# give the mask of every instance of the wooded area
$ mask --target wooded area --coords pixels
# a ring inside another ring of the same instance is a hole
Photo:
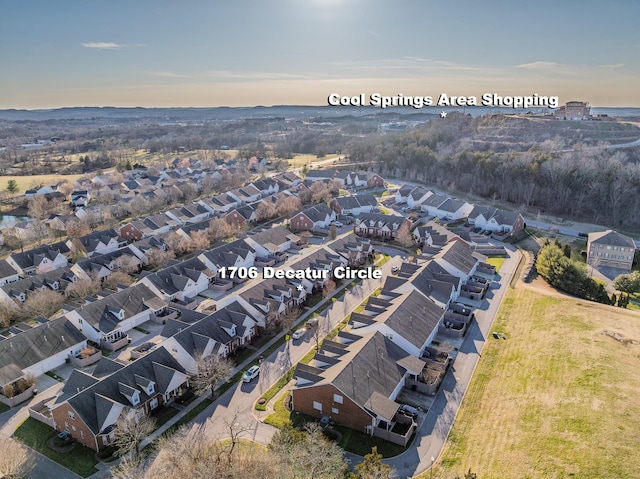
[[[640,129],[632,125],[613,122],[577,122],[546,120],[531,123],[528,129],[523,127],[523,119],[502,116],[474,118],[455,112],[443,120],[432,121],[401,133],[370,136],[353,145],[349,151],[352,161],[364,163],[373,162],[383,177],[423,181],[427,183],[511,203],[514,208],[603,224],[618,228],[640,229],[640,148],[606,149],[606,138],[615,143],[629,142],[640,138]]]

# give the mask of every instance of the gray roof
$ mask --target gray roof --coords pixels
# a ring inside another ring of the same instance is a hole
[[[324,377],[358,404],[370,410],[375,407],[370,401],[372,394],[376,392],[385,398],[389,398],[402,379],[406,370],[397,362],[410,355],[378,331],[364,336],[348,346],[348,353],[344,355],[339,363],[326,369]],[[338,369],[332,378],[332,369]]]
[[[459,270],[466,275],[470,274],[474,266],[477,264],[478,260],[473,256],[473,252],[470,248],[465,246],[458,241],[453,241],[444,247],[436,256],[441,258]]]
[[[69,247],[63,242],[59,242],[52,245],[47,245],[36,248],[20,253],[13,253],[10,255],[19,267],[23,269],[35,266],[40,262],[43,256],[53,260],[60,254],[65,255],[69,253],[70,251]]]
[[[9,264],[6,260],[7,259],[4,259],[0,261],[0,278],[6,278],[18,274],[14,267]]]
[[[126,406],[132,406],[121,391],[129,393],[136,389],[139,393],[141,405],[150,399],[144,388],[139,388],[137,377],[145,378],[156,383],[155,393],[165,393],[175,373],[179,373],[186,378],[185,370],[171,355],[165,348],[160,347],[122,368],[71,397],[67,401],[96,435],[111,425],[103,424],[114,403]]]
[[[0,341],[0,385],[11,383],[23,375],[22,370],[63,351],[72,349],[86,340],[85,336],[64,316],[27,330],[9,338]]]
[[[452,213],[456,212],[467,203],[464,200],[448,198],[444,203],[440,205],[438,209],[448,212]]]
[[[635,248],[635,243],[632,238],[612,230],[607,230],[602,232],[588,233],[588,242],[591,243],[601,244],[613,246],[618,246]]]
[[[156,298],[155,294],[144,284],[137,284],[113,294],[103,299],[90,303],[75,311],[81,317],[99,331],[107,333],[117,329],[120,320],[111,312],[114,308],[118,310],[124,310],[124,319],[129,318],[143,311],[150,309],[148,301]]]

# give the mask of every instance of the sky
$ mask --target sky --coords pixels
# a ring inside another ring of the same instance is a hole
[[[32,109],[83,106],[204,107],[274,105],[326,105],[330,93],[435,96],[442,94],[479,97],[486,92],[507,96],[543,95],[558,96],[561,104],[571,100],[587,101],[593,106],[640,107],[640,0],[484,0],[108,0],[0,0],[0,108]]]

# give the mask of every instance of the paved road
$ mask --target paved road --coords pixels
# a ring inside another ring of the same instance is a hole
[[[489,336],[494,318],[519,260],[519,255],[514,248],[507,246],[510,256],[501,267],[499,287],[489,291],[482,308],[475,313],[477,321],[473,323],[443,384],[418,431],[416,439],[408,450],[399,456],[385,461],[394,467],[399,477],[412,477],[425,471],[431,466],[431,457],[439,457],[475,369],[485,340]],[[266,359],[263,364],[260,380],[247,384],[242,383],[227,392],[215,403],[197,417],[195,423],[204,426],[207,436],[222,438],[229,436],[227,424],[234,422],[244,430],[242,436],[264,444],[268,443],[276,429],[259,422],[260,416],[253,409],[253,405],[263,392],[315,345],[314,340],[308,335],[298,342],[289,342]],[[380,284],[375,280],[365,286],[361,292],[345,294],[346,305],[334,306],[336,314],[329,316],[329,320],[323,326],[327,332]],[[398,263],[398,257],[382,266],[386,274],[392,265]],[[360,461],[360,457],[348,454],[347,457],[353,465]]]
[[[203,425],[209,437],[225,438],[229,436],[227,424],[236,423],[245,432],[240,436],[265,444],[269,443],[276,429],[259,421],[269,413],[254,411],[253,405],[261,395],[308,352],[316,346],[314,335],[309,331],[301,340],[287,342],[263,361],[259,378],[250,383],[239,383],[236,387],[229,390],[195,419],[195,424]],[[322,338],[330,331],[377,288],[382,284],[382,280],[370,279],[362,282],[360,286],[347,292],[320,316],[319,326]],[[400,264],[400,258],[393,258],[381,267],[384,277],[390,273],[391,266]]]
[[[510,258],[505,261],[500,270],[500,287],[492,289],[488,292],[482,308],[476,311],[476,320],[472,324],[462,345],[434,401],[418,431],[417,436],[410,448],[401,455],[384,461],[393,467],[400,478],[411,477],[425,472],[431,465],[431,458],[437,459],[440,455],[474,372],[486,339],[489,337],[494,319],[512,276],[516,270],[520,255],[513,247],[508,246]],[[360,459],[356,456],[350,456],[352,463],[357,463]]]

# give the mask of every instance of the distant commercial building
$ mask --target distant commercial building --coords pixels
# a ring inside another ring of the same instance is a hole
[[[554,112],[554,118],[562,120],[587,120],[591,118],[590,112],[590,108],[587,102],[577,101],[569,101],[564,105]]]

